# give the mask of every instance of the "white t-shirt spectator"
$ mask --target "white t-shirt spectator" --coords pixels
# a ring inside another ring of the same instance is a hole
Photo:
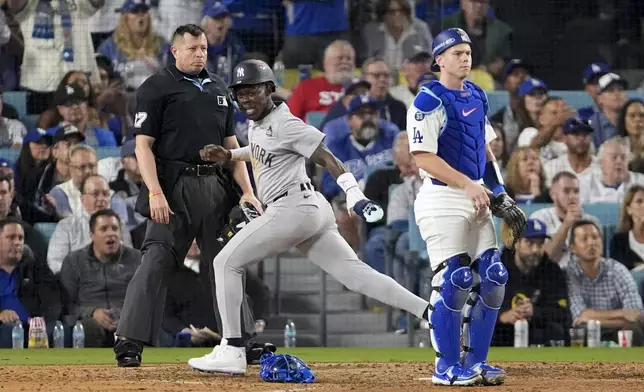
[[[622,183],[617,187],[610,187],[603,184],[601,180],[601,171],[597,170],[583,180],[580,180],[580,203],[616,203],[621,204],[625,195],[633,185],[644,185],[644,174],[634,172],[630,172],[627,180]]]
[[[73,43],[73,62],[63,61],[64,36],[60,13],[53,13],[54,39],[34,39],[32,36],[38,0],[29,0],[25,8],[16,14],[16,19],[19,21],[24,38],[25,47],[23,61],[21,68],[21,87],[38,92],[51,92],[55,91],[63,76],[69,71],[81,71],[90,73],[90,83],[95,84],[100,83],[100,79],[94,53],[90,30],[91,22],[91,17],[97,10],[89,0],[75,0],[71,13],[71,27]],[[51,5],[55,10],[60,8],[61,0],[52,0]]]
[[[24,137],[27,132],[27,130],[24,124],[18,120],[0,117],[0,147],[10,147],[16,145],[21,145]]]
[[[557,158],[567,153],[567,147],[565,143],[551,140],[547,145],[541,147],[540,155],[544,163]],[[528,127],[523,130],[520,134],[518,138],[517,145],[519,147],[526,147],[530,145],[535,136],[536,137],[539,132],[537,128],[532,127]]]
[[[568,159],[568,155],[567,153],[555,159],[550,160],[544,164],[544,171],[546,178],[546,187],[551,187],[553,178],[559,173],[565,171],[575,174],[580,181],[580,183],[592,175],[593,171],[599,170],[599,166],[597,157],[591,154],[591,163],[583,172],[579,173],[575,172]]]

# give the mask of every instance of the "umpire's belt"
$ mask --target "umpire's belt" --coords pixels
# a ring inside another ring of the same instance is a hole
[[[271,202],[273,203],[284,197],[291,195],[293,195],[299,193],[304,192],[307,190],[313,191],[313,186],[309,183],[300,183],[299,185],[293,186],[293,187],[274,198]]]
[[[171,166],[176,166],[179,170],[179,175],[185,175],[199,177],[206,176],[219,175],[222,173],[222,169],[220,165],[216,164],[194,164],[178,161],[164,161],[165,164],[169,164]]]

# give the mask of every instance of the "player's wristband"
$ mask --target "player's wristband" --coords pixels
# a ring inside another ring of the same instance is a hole
[[[349,192],[350,189],[355,188],[359,189],[357,181],[352,173],[348,172],[345,172],[336,179],[337,184],[341,187],[345,194]]]
[[[496,196],[502,193],[506,192],[503,179],[498,165],[496,161],[489,161],[486,163],[485,172],[483,178],[484,183],[492,192]]]

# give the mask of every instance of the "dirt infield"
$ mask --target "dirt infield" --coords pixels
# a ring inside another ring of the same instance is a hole
[[[425,391],[429,389],[445,389],[445,387],[435,387],[427,380],[431,375],[431,369],[427,364],[413,363],[390,363],[386,364],[360,363],[356,364],[311,364],[318,380],[313,384],[306,385],[286,384],[273,384],[260,381],[257,375],[257,367],[250,367],[248,376],[221,376],[194,372],[185,365],[150,365],[135,369],[123,369],[107,366],[22,366],[0,367],[1,374],[0,391],[48,392],[69,391],[79,392],[160,391],[209,391],[250,391],[254,392],[319,391]],[[448,390],[462,390],[471,391],[484,388],[502,391],[522,391],[526,392],[547,391],[582,391],[586,392],[631,391],[644,391],[644,363],[625,364],[591,363],[516,363],[504,363],[509,376],[507,383],[500,387],[452,388]]]

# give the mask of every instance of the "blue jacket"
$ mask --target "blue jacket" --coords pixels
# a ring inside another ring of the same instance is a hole
[[[286,8],[286,17],[285,36],[297,36],[316,35],[323,33],[346,31],[349,29],[348,16],[344,0],[329,0],[325,1],[307,0],[293,2],[291,12]]]
[[[365,168],[370,167],[393,163],[392,150],[394,140],[399,131],[395,125],[389,123],[387,124],[383,119],[380,126],[381,134],[365,148],[354,141],[345,117],[336,120],[345,120],[346,127],[344,133],[340,128],[336,128],[339,133],[333,138],[327,138],[326,143],[328,148],[338,159],[344,163],[347,168],[355,177],[358,181],[363,179],[365,174]],[[322,177],[322,193],[328,198],[332,198],[340,194],[341,189],[328,171],[324,171]],[[332,124],[330,122],[327,127]]]
[[[97,141],[98,145],[94,145],[91,147],[117,147],[116,137],[112,131],[97,127],[88,127],[88,130],[93,130],[95,134]],[[46,133],[54,137],[56,132],[61,126],[55,126],[46,130]]]

